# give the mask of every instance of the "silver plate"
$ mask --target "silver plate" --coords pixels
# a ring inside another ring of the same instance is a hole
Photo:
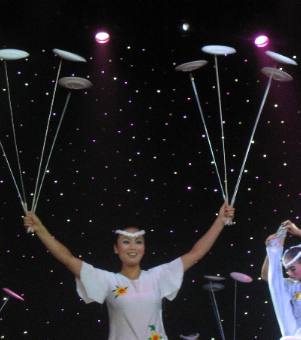
[[[224,289],[224,285],[220,283],[207,283],[209,284],[205,284],[202,286],[204,290],[211,291],[219,291],[223,289]]]
[[[220,281],[225,280],[225,277],[218,276],[208,275],[204,275],[204,278],[211,281]]]
[[[278,81],[283,82],[292,81],[293,79],[293,77],[287,73],[279,69],[271,67],[265,67],[261,70],[264,75],[268,77],[272,77],[272,79]]]
[[[176,71],[189,72],[193,71],[204,66],[209,62],[205,60],[195,60],[197,61],[193,61],[181,64],[176,66],[175,69]]]
[[[90,81],[85,78],[77,77],[62,77],[64,78],[60,78],[58,82],[60,86],[61,86],[70,90],[81,90],[89,88],[93,85]]]

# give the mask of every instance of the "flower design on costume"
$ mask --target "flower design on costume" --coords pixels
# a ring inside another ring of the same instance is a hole
[[[297,301],[301,299],[301,292],[295,292],[294,296],[294,300],[296,300]]]
[[[128,287],[122,287],[116,286],[116,290],[115,288],[112,292],[115,294],[115,298],[117,298],[117,297],[125,295],[127,292]]]
[[[148,327],[150,328],[151,334],[149,338],[147,339],[150,340],[157,340],[162,339],[162,336],[157,332],[156,331],[155,325],[149,325]]]

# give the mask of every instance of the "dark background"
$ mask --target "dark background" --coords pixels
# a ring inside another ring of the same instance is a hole
[[[220,171],[223,176],[220,127],[213,56],[200,51],[203,45],[219,44],[235,47],[237,54],[218,57],[230,197],[233,191],[268,80],[260,70],[265,66],[274,66],[274,62],[252,43],[258,33],[267,33],[271,40],[270,50],[300,60],[300,1],[245,1],[238,4],[233,1],[91,1],[70,1],[1,1],[0,47],[21,49],[31,54],[27,59],[7,62],[7,66],[18,147],[28,203],[31,202],[55,80],[60,59],[51,50],[57,48],[79,54],[87,59],[87,63],[62,62],[61,76],[77,76],[87,78],[93,83],[92,89],[72,93],[51,159],[38,204],[37,212],[52,233],[78,255],[90,263],[109,270],[118,270],[118,263],[112,252],[112,230],[118,226],[139,225],[147,229],[147,253],[144,263],[145,268],[171,260],[187,251],[208,228],[223,201],[188,74],[174,71],[175,65],[204,58],[209,63],[194,74]],[[285,219],[290,218],[298,224],[300,209],[300,78],[300,66],[282,65],[294,78],[293,82],[273,82],[258,125],[237,196],[235,225],[226,227],[210,253],[185,275],[183,286],[175,301],[164,304],[165,326],[170,339],[179,339],[179,335],[200,332],[202,340],[221,339],[207,291],[202,288],[205,274],[224,276],[225,289],[215,293],[227,338],[233,338],[234,280],[228,275],[235,270],[249,275],[254,279],[251,284],[238,283],[236,338],[240,340],[259,339],[278,339],[280,334],[266,284],[260,280],[260,268],[265,255],[264,239]],[[77,297],[73,277],[47,253],[36,237],[26,233],[22,226],[22,208],[3,156],[0,165],[0,216],[1,226],[0,249],[0,284],[24,295],[25,302],[10,300],[0,314],[0,339],[60,340],[65,339],[106,339],[108,326],[105,306],[94,304],[86,305]],[[17,180],[18,176],[4,70],[1,64],[0,91],[0,137]],[[67,89],[57,87],[48,139],[53,137],[66,99]],[[108,45],[97,45],[94,39],[95,31],[105,27],[112,36]],[[190,22],[191,30],[183,33],[180,26],[185,21]],[[299,242],[289,238],[288,244]]]

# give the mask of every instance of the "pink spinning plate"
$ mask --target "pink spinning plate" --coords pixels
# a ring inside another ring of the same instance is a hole
[[[279,69],[271,67],[265,67],[261,70],[264,75],[268,77],[272,77],[272,79],[277,81],[284,82],[290,81],[293,80],[293,77],[287,73]]]
[[[24,298],[11,290],[12,289],[6,288],[2,288],[3,291],[8,295],[14,298],[19,300],[24,301]]]
[[[197,61],[193,61],[181,64],[175,67],[175,69],[176,71],[189,72],[193,71],[201,67],[206,65],[208,62],[205,60],[195,60]]]
[[[230,275],[234,280],[245,283],[249,283],[253,281],[253,279],[249,276],[245,274],[238,272],[231,272]]]

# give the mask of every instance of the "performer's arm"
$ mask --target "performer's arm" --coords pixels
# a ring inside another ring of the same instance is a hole
[[[293,223],[289,220],[282,222],[282,224],[289,234],[290,234],[297,237],[301,237],[301,230]],[[261,277],[264,281],[268,281],[268,276],[269,264],[268,257],[266,256],[261,269]],[[266,239],[265,244],[268,245],[268,242],[276,238],[277,238],[277,234],[272,234]],[[285,241],[285,238],[283,238],[279,241],[281,242],[281,246],[283,246]]]
[[[221,232],[222,231],[227,220],[233,219],[234,215],[234,211],[235,209],[230,206],[225,201],[220,209],[217,217],[213,223],[208,231],[196,242],[192,249],[181,257],[183,262],[184,270],[185,271],[195,264],[197,262],[203,258],[211,248]]]
[[[268,281],[268,274],[269,264],[268,257],[266,256],[263,263],[261,270],[261,277],[264,281]]]
[[[24,226],[33,229],[33,230],[45,246],[56,259],[67,267],[74,275],[78,277],[80,276],[80,272],[82,265],[82,261],[74,256],[72,254],[67,247],[65,247],[62,243],[55,239],[53,235],[51,235],[47,229],[43,224],[39,218],[32,212],[28,212],[24,218]]]

